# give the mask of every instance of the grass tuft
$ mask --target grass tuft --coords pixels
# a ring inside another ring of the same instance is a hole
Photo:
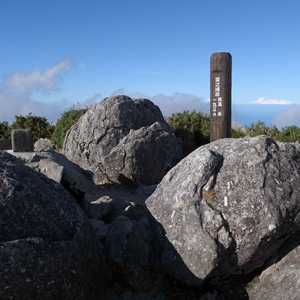
[[[212,190],[210,190],[204,193],[203,196],[205,199],[208,205],[213,209],[213,204],[215,196],[215,192],[212,188]]]

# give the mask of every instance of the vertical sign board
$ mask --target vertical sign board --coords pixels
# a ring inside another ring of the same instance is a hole
[[[231,91],[232,79],[231,81],[232,73],[232,58],[230,53],[221,52],[211,54],[210,63],[210,142],[220,139],[225,138],[231,137]]]

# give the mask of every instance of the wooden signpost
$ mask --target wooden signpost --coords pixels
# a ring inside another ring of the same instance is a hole
[[[230,53],[224,52],[218,52],[212,54],[210,60],[210,142],[220,139],[225,138],[231,137],[231,97],[232,75],[232,58]]]

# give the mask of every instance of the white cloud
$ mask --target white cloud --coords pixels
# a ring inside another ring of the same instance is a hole
[[[300,127],[300,105],[293,104],[290,106],[281,113],[275,116],[272,120],[272,124],[276,125],[279,128],[290,126],[294,125]]]
[[[135,99],[141,98],[145,98],[150,99],[149,95],[143,94],[145,93],[135,92],[130,92],[126,89],[124,88],[120,88],[118,89],[114,92],[111,95],[111,96],[124,95],[128,96]]]
[[[267,105],[281,105],[292,104],[292,102],[288,100],[278,99],[265,99],[264,97],[260,97],[259,99],[252,102],[252,103],[256,104]]]
[[[207,99],[196,96],[192,94],[182,93],[177,92],[171,95],[166,95],[161,93],[153,96],[146,95],[142,93],[138,92],[130,92],[123,88],[122,88],[115,91],[112,96],[123,94],[128,96],[132,98],[145,98],[149,99],[161,109],[162,113],[166,118],[172,115],[172,113],[182,112],[185,110],[193,111],[191,110],[201,111],[207,114],[209,113],[210,105],[209,101]]]
[[[210,103],[204,98],[199,97],[192,94],[182,93],[178,92],[170,95],[159,94],[150,98],[155,104],[159,106],[164,116],[168,117],[173,113],[182,112],[185,110],[193,111],[191,110],[201,111],[208,114],[210,107]]]
[[[35,92],[50,93],[59,89],[61,80],[66,73],[73,65],[72,61],[64,60],[45,70],[36,70],[29,72],[16,72],[4,75],[0,84],[0,102],[1,106],[0,115],[0,121],[6,121],[10,122],[14,120],[14,115],[25,115],[31,112],[40,116],[46,116],[48,120],[52,120],[54,121],[67,106],[67,101],[63,100],[56,102],[48,103],[36,101],[31,95]]]
[[[118,89],[114,92],[110,95],[112,96],[123,95],[128,95],[129,91],[124,88],[120,88]]]
[[[14,94],[8,94],[4,95],[0,93],[0,101],[1,105],[0,116],[0,122],[5,121],[11,122],[15,119],[15,115],[26,115],[30,113],[30,112],[38,116],[45,116],[49,122],[55,122],[60,115],[69,105],[66,100],[63,100],[52,103],[39,102],[29,98],[30,97],[20,97]]]
[[[89,107],[93,104],[97,103],[98,101],[99,103],[102,98],[102,95],[99,93],[96,94],[92,97],[87,99],[83,102],[79,104],[79,107],[84,108]]]
[[[60,80],[67,70],[68,70],[72,67],[73,63],[67,60],[59,63],[43,71],[39,70],[34,70],[30,72],[16,72],[3,76],[3,80],[0,86],[1,91],[11,91],[18,94],[29,94],[37,90],[43,92],[50,92],[57,89],[59,85]]]

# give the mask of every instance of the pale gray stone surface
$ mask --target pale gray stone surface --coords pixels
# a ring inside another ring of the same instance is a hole
[[[93,171],[95,182],[129,182],[137,184],[156,184],[180,156],[181,148],[180,144],[163,117],[158,107],[149,100],[145,99],[132,99],[129,97],[120,95],[104,99],[98,104],[93,105],[68,132],[64,142],[63,151],[67,158],[84,168]],[[154,173],[153,166],[148,167],[152,161],[157,173]],[[157,125],[152,125],[157,122]]]
[[[34,151],[39,152],[49,150],[53,150],[53,146],[51,141],[49,139],[45,138],[41,138],[35,142],[34,147]]]
[[[196,150],[183,160],[166,175],[155,191],[146,201],[147,207],[156,220],[163,226],[159,230],[162,237],[166,233],[165,248],[162,258],[162,263],[166,271],[181,280],[190,284],[200,284],[205,279],[219,275],[224,276],[233,274],[248,273],[263,265],[265,261],[279,249],[283,242],[299,229],[300,217],[300,204],[299,200],[300,186],[299,166],[291,152],[281,151],[275,142],[266,136],[261,136],[253,138],[248,137],[241,139],[226,139],[217,141]]]
[[[82,169],[77,165],[68,160],[63,154],[53,151],[45,151],[43,152],[25,152],[21,153],[9,152],[11,154],[25,161],[26,165],[41,173],[45,175],[49,178],[59,183],[65,187],[79,202],[83,201],[84,195],[86,193],[91,193],[95,188],[95,186],[90,173]]]

